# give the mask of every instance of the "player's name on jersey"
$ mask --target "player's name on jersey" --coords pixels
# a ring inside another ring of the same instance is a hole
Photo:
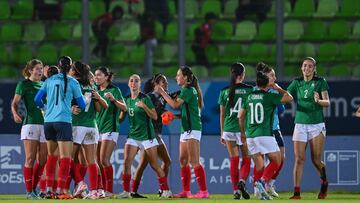
[[[255,95],[251,95],[251,99],[254,100],[263,100],[263,94],[253,94]]]

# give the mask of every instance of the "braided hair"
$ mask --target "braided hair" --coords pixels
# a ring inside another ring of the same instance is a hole
[[[68,56],[62,56],[61,58],[60,56],[59,63],[58,61],[60,70],[63,75],[64,81],[64,97],[65,99],[67,88],[67,75],[70,70],[72,63],[72,59]]]

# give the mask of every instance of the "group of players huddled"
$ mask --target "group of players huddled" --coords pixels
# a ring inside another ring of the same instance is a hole
[[[18,82],[11,107],[15,123],[22,123],[21,136],[25,150],[24,179],[26,190],[26,197],[30,199],[61,199],[82,198],[89,199],[112,198],[147,198],[137,192],[145,168],[149,164],[158,177],[160,198],[209,198],[205,171],[200,162],[200,142],[202,134],[201,110],[204,105],[202,93],[197,78],[189,66],[181,66],[177,71],[176,82],[182,88],[174,93],[169,93],[167,78],[162,74],[157,74],[147,81],[141,92],[141,77],[136,74],[131,75],[128,81],[130,95],[124,98],[120,90],[112,83],[113,74],[107,67],[98,67],[93,74],[89,65],[79,61],[73,62],[69,56],[62,56],[56,66],[46,66],[38,59],[30,59],[23,70],[24,81]],[[234,199],[249,199],[250,195],[245,187],[250,171],[251,157],[254,163],[253,178],[254,194],[257,199],[270,200],[274,197],[279,197],[274,188],[274,183],[284,163],[285,149],[279,123],[279,114],[285,110],[284,104],[295,101],[297,105],[293,137],[295,160],[294,171],[294,194],[290,199],[300,199],[300,185],[307,143],[310,145],[312,162],[319,173],[321,186],[318,198],[323,200],[327,194],[328,183],[322,156],[324,141],[326,132],[322,110],[330,105],[327,82],[316,74],[316,61],[308,56],[301,63],[302,76],[292,81],[286,91],[277,84],[274,69],[261,62],[257,64],[256,87],[243,83],[246,71],[245,66],[238,62],[230,66],[230,85],[221,90],[218,101],[220,108],[220,142],[226,146],[230,157],[230,173]],[[181,119],[181,130],[179,151],[182,191],[177,194],[172,193],[168,184],[168,175],[171,162],[169,153],[161,137],[162,125],[174,118]],[[119,123],[128,115],[130,129],[124,148],[124,166],[122,174],[123,193],[113,195],[113,170],[110,159],[118,140]],[[190,188],[192,166],[200,190],[196,194],[192,194]],[[141,160],[133,176],[131,170],[132,162],[138,152],[141,152]],[[21,116],[17,111],[20,101],[24,102],[27,112],[25,116]],[[181,114],[175,115],[166,110],[166,104],[176,109],[180,109]],[[69,189],[72,179],[76,185],[71,194]],[[88,172],[88,186],[83,180]],[[242,157],[239,171],[240,152]],[[265,158],[270,161],[266,166]],[[158,165],[158,158],[163,162]]]

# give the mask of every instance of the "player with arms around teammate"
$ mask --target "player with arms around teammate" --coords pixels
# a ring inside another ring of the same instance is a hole
[[[308,57],[303,60],[301,68],[303,76],[292,81],[288,88],[288,90],[294,97],[297,107],[295,117],[295,126],[293,134],[294,151],[295,155],[295,161],[293,173],[294,177],[294,194],[290,199],[301,199],[300,192],[301,179],[306,155],[306,146],[309,144],[311,152],[311,159],[316,169],[320,176],[321,189],[318,195],[318,199],[326,199],[328,184],[324,162],[322,162],[323,148],[326,134],[326,130],[324,120],[323,109],[330,106],[330,101],[328,93],[328,84],[324,78],[316,76],[316,63],[315,59],[311,57]]]
[[[273,93],[269,93],[268,90],[270,88],[269,77],[262,72],[257,72],[257,77],[256,82],[258,89],[250,93],[246,98],[242,105],[240,112],[240,126],[242,139],[247,142],[250,153],[252,156],[255,164],[254,177],[254,184],[261,194],[260,199],[265,200],[271,199],[265,189],[265,185],[272,177],[276,172],[280,164],[280,150],[272,133],[272,129],[274,114],[275,110],[280,103],[288,103],[293,100],[292,96],[275,83],[271,87],[279,92],[279,94]],[[266,155],[270,162],[264,170],[264,155]],[[245,118],[246,120],[246,133],[245,130]]]
[[[119,127],[119,120],[120,108],[122,111],[126,111],[126,106],[124,102],[122,94],[119,88],[112,84],[113,77],[113,73],[109,69],[105,67],[99,67],[95,72],[95,82],[98,87],[98,92],[102,98],[104,98],[107,104],[108,104],[108,108],[102,108],[97,114],[96,119],[98,128],[100,135],[100,139],[98,144],[97,153],[98,162],[100,165],[105,193],[107,197],[113,196],[113,168],[110,162],[110,159],[113,152],[118,139],[119,133],[118,131]]]
[[[23,73],[25,80],[17,83],[14,97],[12,101],[11,108],[15,123],[22,123],[21,134],[21,140],[23,141],[25,153],[25,162],[23,172],[26,191],[26,197],[29,199],[39,199],[36,193],[36,187],[45,167],[47,153],[46,142],[44,132],[44,120],[41,111],[35,106],[34,99],[35,95],[41,87],[42,83],[41,80],[43,72],[43,65],[41,61],[36,59],[28,61],[23,71]],[[21,100],[24,102],[27,114],[23,119],[17,111],[18,106]],[[37,158],[35,166],[34,165]]]
[[[248,153],[247,143],[242,143],[240,137],[240,131],[238,118],[242,102],[249,93],[253,90],[252,86],[242,83],[245,76],[245,66],[241,63],[238,62],[231,65],[231,73],[230,86],[223,89],[220,93],[218,101],[220,108],[220,113],[221,143],[225,144],[229,153],[230,159],[230,173],[234,195],[234,199],[240,199],[242,194],[243,199],[250,199],[250,194],[246,191],[245,184],[249,174],[251,161],[251,158]],[[241,150],[242,156],[242,162],[240,172],[240,179],[239,176],[239,149]]]
[[[124,168],[122,176],[124,191],[117,196],[120,198],[128,198],[131,196],[130,191],[131,169],[132,162],[140,148],[143,149],[146,154],[149,164],[157,175],[160,188],[163,191],[161,195],[162,198],[169,198],[173,196],[169,188],[167,178],[162,168],[158,164],[158,151],[157,149],[159,144],[157,140],[152,120],[157,120],[158,118],[154,105],[151,100],[150,97],[140,92],[141,80],[138,75],[134,74],[129,79],[128,85],[130,89],[130,96],[125,99],[129,121],[130,128],[128,137],[124,149]]]
[[[85,109],[85,101],[82,95],[79,83],[72,77],[68,75],[72,62],[71,58],[67,56],[62,56],[59,61],[59,66],[61,73],[54,75],[46,80],[36,95],[34,99],[37,106],[44,108],[42,100],[45,96],[47,100],[44,126],[45,136],[47,141],[48,157],[46,167],[48,198],[49,196],[61,199],[68,199],[73,197],[65,191],[66,185],[66,181],[70,173],[71,157],[73,143],[72,140],[72,133],[71,102],[74,97],[80,109]],[[58,147],[59,150],[60,158],[56,196],[53,192],[52,189],[55,173],[56,163],[57,159],[54,155],[55,151]]]
[[[181,177],[183,189],[176,197],[183,198],[209,198],[206,182],[206,176],[205,171],[200,162],[200,145],[202,125],[201,120],[201,109],[203,106],[203,98],[197,77],[193,73],[190,67],[186,66],[181,66],[177,72],[176,79],[178,85],[182,87],[180,94],[176,99],[171,98],[163,88],[159,85],[155,85],[155,91],[161,94],[161,95],[172,108],[181,108],[181,131],[179,151],[179,157],[181,169]],[[189,163],[193,167],[200,191],[196,195],[191,195],[190,187],[191,177],[191,171]]]

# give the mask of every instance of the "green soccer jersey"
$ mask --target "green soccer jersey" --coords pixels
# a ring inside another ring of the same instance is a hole
[[[115,99],[119,101],[124,100],[121,92],[119,88],[111,84],[109,84],[106,88],[106,89],[100,91],[100,89],[98,92],[101,97],[103,97],[108,104],[108,108],[102,108],[96,115],[96,122],[98,127],[99,133],[117,132],[119,128],[119,119],[120,109],[117,108],[115,104],[113,104],[110,100],[105,97],[105,93],[109,92],[113,95]]]
[[[34,102],[34,98],[37,93],[40,89],[42,85],[42,81],[35,82],[28,80],[23,80],[25,81],[18,82],[16,87],[15,94],[21,95],[21,97],[24,102],[26,109],[27,113],[24,119],[23,120],[23,125],[30,124],[43,124],[44,122],[43,116],[40,109],[36,107],[35,103]]]
[[[183,100],[184,102],[181,106],[181,124],[182,122],[181,129],[181,133],[188,131],[194,130],[201,131],[202,129],[201,117],[201,113],[198,104],[198,95],[196,89],[193,87],[185,87],[187,88],[182,88],[180,93],[179,98]]]
[[[97,87],[85,86],[87,87],[81,86],[82,92],[85,98],[86,104],[85,110],[81,111],[78,115],[73,114],[72,117],[72,125],[75,126],[79,126],[95,128],[96,126],[96,116],[94,100],[92,99],[92,95],[91,91]]]
[[[151,119],[146,113],[144,109],[137,106],[138,101],[143,101],[147,106],[150,109],[154,109],[154,105],[151,100],[150,97],[142,93],[140,93],[138,97],[134,99],[131,99],[131,97],[127,97],[125,100],[127,107],[127,111],[129,118],[129,123],[130,127],[129,134],[129,138],[136,140],[144,141],[145,140],[151,140],[155,138],[155,131]]]
[[[241,83],[235,86],[234,105],[233,107],[230,107],[229,98],[230,87],[227,87],[221,90],[218,100],[218,104],[224,106],[225,108],[225,115],[223,129],[224,132],[240,132],[239,123],[238,121],[241,105],[244,100],[249,93],[253,91],[253,87],[249,85]]]
[[[255,90],[248,95],[245,101],[242,108],[246,110],[246,136],[249,138],[264,136],[272,136],[272,132],[274,113],[276,108],[278,104],[281,104],[282,95],[266,92],[262,90]]]
[[[297,106],[296,108],[295,123],[304,124],[316,124],[324,122],[323,109],[320,105],[316,104],[314,98],[314,92],[318,92],[321,98],[321,92],[326,91],[329,89],[328,85],[325,79],[320,77],[313,77],[313,79],[309,81],[306,81],[302,78],[298,78],[292,81],[288,88],[288,92],[293,96],[296,102]]]

